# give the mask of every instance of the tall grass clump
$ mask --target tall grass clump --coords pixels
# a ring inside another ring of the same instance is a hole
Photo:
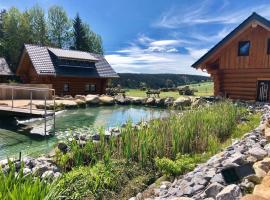
[[[76,145],[72,147],[73,151],[71,151],[70,156],[71,160],[73,160],[73,166],[79,166],[84,162],[88,164],[90,163],[95,164],[96,161],[101,160],[107,161],[109,158],[120,159],[125,159],[129,162],[138,162],[144,165],[154,163],[157,157],[161,158],[165,157],[171,159],[175,159],[177,154],[193,154],[197,153],[210,152],[214,153],[218,151],[221,145],[220,144],[230,137],[234,128],[235,128],[244,112],[244,109],[235,105],[230,102],[225,101],[210,106],[187,111],[180,114],[172,114],[168,118],[162,119],[157,119],[150,122],[147,127],[139,127],[138,129],[134,129],[131,122],[127,124],[127,126],[121,129],[121,135],[116,137],[111,137],[109,140],[101,133],[100,142],[96,143],[90,141],[82,148],[77,148]]]
[[[166,119],[160,119],[152,121],[147,128],[141,129],[134,131],[131,126],[122,130],[122,136],[120,139],[120,144],[121,148],[117,150],[117,154],[120,154],[128,160],[139,161],[144,164],[148,161],[153,161],[154,158],[159,157],[175,158],[178,153],[183,154],[191,154],[211,151],[215,152],[219,149],[219,144],[226,140],[230,135],[237,124],[244,110],[229,102],[221,102],[208,107],[187,111],[181,114],[182,115],[174,114]]]
[[[0,199],[3,200],[42,200],[47,198],[47,195],[50,189],[50,184],[40,180],[39,178],[35,177],[35,178],[31,175],[24,175],[22,169],[17,173],[14,165],[10,163],[9,171],[5,173],[0,168],[0,178],[1,182],[0,187]]]

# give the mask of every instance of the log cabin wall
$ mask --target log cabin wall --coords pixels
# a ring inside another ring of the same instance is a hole
[[[45,76],[43,75],[44,76],[39,76],[34,80],[31,81],[32,84],[52,84],[52,87],[55,89],[56,95],[60,96],[69,95],[75,96],[76,95],[98,94],[104,94],[107,83],[107,79],[91,78],[67,77]],[[85,90],[86,84],[94,84],[96,87],[96,91],[92,92],[88,91]],[[69,85],[69,89],[66,93],[64,90],[64,84],[68,84]]]
[[[104,78],[93,78],[71,77],[66,77],[51,75],[38,75],[33,66],[27,53],[25,56],[22,60],[22,66],[18,72],[17,70],[17,75],[20,77],[21,81],[25,84],[51,84],[53,89],[55,89],[56,95],[60,96],[69,95],[75,96],[76,95],[99,94],[104,94],[107,85],[108,79]],[[94,84],[96,87],[96,91],[94,92],[87,91],[85,90],[86,84]],[[64,84],[68,84],[69,86],[69,90],[68,92],[64,92]]]
[[[267,52],[268,44],[268,40],[270,37],[270,32],[266,29],[259,25],[255,27],[249,26],[248,28],[235,38],[230,41],[218,54],[214,59],[218,60],[219,64],[219,67],[217,71],[212,71],[209,68],[208,70],[212,77],[215,85],[214,90],[215,96],[221,93],[232,99],[255,100],[257,96],[257,80],[270,80],[270,56]],[[250,41],[249,56],[238,56],[238,46],[240,41]]]

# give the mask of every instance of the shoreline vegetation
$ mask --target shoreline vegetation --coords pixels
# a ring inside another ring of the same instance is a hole
[[[131,122],[121,129],[121,135],[108,138],[105,135],[104,130],[100,130],[101,133],[99,142],[95,142],[91,140],[87,141],[84,145],[77,144],[75,140],[68,142],[69,151],[64,153],[56,149],[55,162],[61,169],[64,175],[53,182],[40,180],[42,187],[34,181],[40,178],[33,179],[26,184],[22,184],[22,187],[17,188],[7,184],[0,186],[0,191],[7,195],[7,199],[12,199],[11,196],[20,193],[23,195],[27,194],[27,188],[32,187],[31,184],[36,185],[39,189],[32,191],[38,193],[44,191],[41,188],[51,187],[46,195],[46,199],[126,199],[135,195],[162,176],[169,179],[187,172],[191,170],[199,163],[203,162],[229,144],[230,144],[233,138],[239,138],[245,133],[253,129],[259,125],[260,117],[260,113],[251,113],[245,107],[234,104],[228,101],[224,101],[211,105],[189,110],[181,114],[173,114],[167,118],[162,120],[158,119],[151,121],[147,126],[134,129]],[[5,176],[14,181],[16,172],[11,170]]]

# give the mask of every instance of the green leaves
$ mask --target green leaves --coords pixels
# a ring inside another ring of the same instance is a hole
[[[1,169],[0,172],[0,178],[1,182],[0,187],[0,199],[3,200],[44,200],[49,191],[51,187],[50,184],[40,180],[40,179],[36,177],[36,178],[32,177],[32,175],[23,175],[23,166],[22,166],[20,171],[17,173],[13,164],[10,164],[9,167],[10,167],[9,171],[5,174]]]

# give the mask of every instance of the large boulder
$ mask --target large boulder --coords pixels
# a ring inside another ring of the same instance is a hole
[[[62,108],[62,106],[66,109],[67,109],[77,108],[78,107],[77,103],[73,100],[56,100],[56,102],[57,106],[61,106]]]
[[[146,101],[146,105],[155,105],[155,98],[151,97],[149,97]]]
[[[78,107],[85,107],[86,106],[86,102],[80,99],[76,99],[73,101],[75,101]]]
[[[120,105],[126,105],[130,104],[131,101],[129,97],[125,97],[122,95],[116,95],[114,98],[116,103]]]
[[[262,184],[258,185],[256,185],[254,189],[253,194],[267,199],[269,200],[270,198],[270,187],[268,187]]]
[[[99,96],[97,95],[90,95],[90,94],[86,96],[85,100],[87,104],[99,104],[100,102]]]
[[[102,96],[98,99],[100,99],[100,103],[103,105],[113,105],[115,103],[114,98],[110,96],[105,95],[103,96]]]
[[[241,192],[240,187],[234,184],[233,184],[226,186],[221,192],[217,194],[216,199],[217,200],[235,200],[240,199],[241,195]]]
[[[257,195],[251,194],[249,194],[241,198],[241,200],[269,200],[265,198]]]
[[[163,98],[158,98],[156,99],[155,100],[155,105],[159,107],[163,107],[164,105],[164,103],[165,99]]]
[[[191,98],[187,97],[180,97],[176,99],[173,103],[173,107],[177,108],[181,108],[190,106],[192,101],[191,102]]]
[[[205,191],[206,197],[210,197],[215,198],[219,192],[221,192],[223,190],[224,186],[216,182],[211,184],[210,184]]]
[[[129,98],[131,102],[131,104],[138,105],[144,104],[146,100],[145,98],[141,97],[133,97],[129,96]]]
[[[267,152],[262,148],[258,146],[251,148],[248,152],[250,155],[256,158],[258,159],[256,160],[261,160],[265,157],[267,156]]]
[[[174,98],[172,97],[167,97],[166,99],[165,97],[164,104],[166,107],[170,107],[173,106],[174,100]]]
[[[207,100],[206,100],[202,98],[197,98],[199,99],[195,99],[192,103],[191,106],[192,108],[196,108],[206,105],[208,103]]]
[[[77,95],[76,94],[75,99],[79,99],[83,101],[86,101],[86,96],[82,95]]]

